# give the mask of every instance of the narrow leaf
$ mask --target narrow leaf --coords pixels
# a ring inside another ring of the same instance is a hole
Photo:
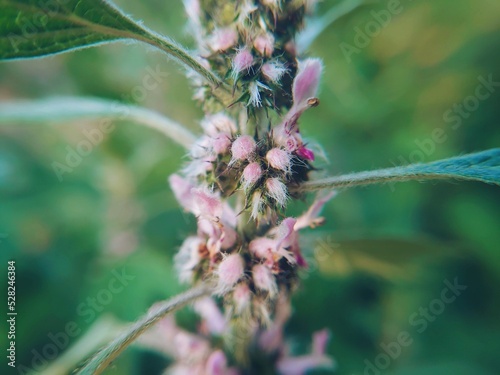
[[[158,304],[156,308],[140,319],[135,323],[120,336],[94,355],[77,373],[79,375],[98,375],[130,345],[135,339],[168,314],[177,310],[203,296],[210,294],[210,288],[206,285],[200,285],[189,290],[169,300]]]
[[[499,148],[424,164],[416,164],[405,166],[385,169],[355,173],[306,182],[296,189],[299,191],[314,191],[324,189],[334,189],[389,182],[398,182],[414,180],[429,180],[452,179],[477,181],[500,185],[500,148]]]
[[[65,123],[72,121],[87,119],[127,120],[156,129],[179,144],[189,149],[197,138],[183,126],[156,112],[148,109],[115,101],[92,98],[50,98],[36,101],[28,101],[4,102],[0,104],[0,124],[25,123]]]
[[[324,15],[311,21],[302,32],[298,35],[296,40],[299,53],[304,53],[319,35],[323,32],[332,24],[341,18],[358,8],[362,5],[367,3],[369,1],[363,0],[346,0],[330,8]]]
[[[31,58],[39,57],[121,40],[130,39],[143,42],[154,46],[162,50],[181,63],[197,72],[215,87],[223,84],[216,75],[205,68],[184,49],[170,39],[154,32],[127,16],[111,2],[106,0],[58,0],[49,2],[36,0],[0,0],[0,60]]]

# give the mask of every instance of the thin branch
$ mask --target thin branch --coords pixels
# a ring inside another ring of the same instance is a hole
[[[144,108],[115,101],[91,98],[50,98],[36,101],[26,101],[4,102],[0,104],[0,124],[23,123],[57,123],[87,119],[129,120],[159,131],[177,143],[189,149],[197,137],[183,126],[157,112]]]
[[[169,300],[159,303],[155,309],[137,321],[126,331],[120,336],[94,355],[77,373],[77,375],[100,375],[110,363],[114,360],[139,336],[168,314],[177,310],[183,307],[199,298],[211,294],[211,286],[203,284],[191,289]]]

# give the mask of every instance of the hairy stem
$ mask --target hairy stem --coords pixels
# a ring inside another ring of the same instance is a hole
[[[210,294],[212,288],[208,285],[202,284],[159,304],[157,308],[147,314],[136,322],[120,336],[98,352],[76,373],[79,375],[100,375],[108,365],[115,359],[139,336],[168,314],[177,310],[183,307],[199,298]]]
[[[0,106],[0,124],[23,123],[30,123],[65,122],[87,119],[120,120],[129,120],[159,131],[188,150],[197,138],[185,127],[157,112],[137,106],[129,105],[115,101],[92,98],[51,98],[37,101],[29,101],[3,102]]]

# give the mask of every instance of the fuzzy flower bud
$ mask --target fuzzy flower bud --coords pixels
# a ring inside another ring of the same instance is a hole
[[[238,35],[236,31],[232,28],[227,27],[227,28],[218,29],[210,36],[208,40],[209,46],[212,51],[228,51],[231,47],[235,46],[238,41]]]
[[[241,313],[249,306],[251,299],[251,292],[247,284],[245,283],[239,283],[235,288],[233,292],[233,300],[235,305],[235,309],[237,313]]]
[[[273,35],[269,33],[265,33],[260,35],[256,37],[253,43],[254,48],[262,55],[264,56],[271,57],[274,51],[274,43],[275,41]]]
[[[263,172],[261,167],[259,163],[255,162],[252,162],[244,168],[242,176],[244,190],[246,190],[256,183],[261,177]]]
[[[281,79],[286,72],[287,70],[283,64],[279,62],[275,61],[271,61],[273,62],[268,62],[262,65],[261,71],[265,79],[273,83],[279,83]]]
[[[249,97],[248,105],[252,105],[255,107],[260,107],[262,106],[261,97],[259,89],[259,82],[251,82],[248,87]]]
[[[229,137],[225,134],[221,134],[216,136],[213,140],[213,150],[218,154],[225,154],[229,152],[231,144],[231,141]]]
[[[257,219],[262,206],[262,193],[259,191],[255,191],[252,197],[251,210],[251,216],[254,220]]]
[[[237,138],[233,143],[231,149],[232,157],[234,161],[239,160],[247,160],[256,149],[256,143],[252,136],[244,135]]]
[[[284,207],[286,203],[288,197],[286,185],[279,180],[281,179],[275,178],[268,178],[266,182],[267,195],[276,201],[279,206]]]
[[[201,123],[201,125],[205,133],[210,136],[215,136],[221,133],[233,134],[236,133],[236,125],[235,121],[224,113],[217,113],[217,114],[206,116]]]
[[[241,72],[249,70],[252,66],[254,62],[254,58],[252,54],[246,49],[240,49],[236,54],[234,58],[232,63],[233,75],[233,79],[237,78]]]
[[[267,291],[272,298],[277,294],[278,290],[275,278],[272,273],[270,269],[263,265],[257,265],[252,268],[252,277],[256,288],[262,290]]]
[[[291,155],[287,152],[281,149],[277,148],[272,148],[274,149],[269,150],[266,155],[266,159],[271,167],[275,169],[287,172],[290,171],[291,159]]]
[[[232,287],[240,280],[244,273],[244,260],[239,254],[235,253],[228,256],[221,262],[218,268],[217,272],[219,279],[218,287],[222,291],[226,290]]]

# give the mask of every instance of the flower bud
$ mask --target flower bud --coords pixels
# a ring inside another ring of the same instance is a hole
[[[291,163],[291,155],[287,152],[279,148],[274,148],[269,150],[266,155],[266,159],[271,167],[282,171],[289,172]]]
[[[246,190],[255,184],[261,177],[263,173],[262,174],[262,169],[259,163],[255,162],[252,162],[245,167],[242,174],[243,186],[244,190]]]
[[[248,87],[249,96],[248,105],[251,105],[255,107],[261,107],[262,105],[260,93],[259,88],[259,82],[251,82]]]
[[[256,220],[261,209],[262,205],[262,195],[261,191],[255,191],[252,197],[251,210],[251,215],[252,219]]]
[[[286,203],[288,197],[286,185],[281,182],[279,178],[270,178],[266,180],[267,195],[276,201],[279,206],[284,207]]]
[[[215,136],[221,133],[233,134],[236,133],[236,124],[234,120],[230,117],[223,113],[219,113],[207,116],[202,120],[201,125],[205,133],[210,136]]]
[[[240,73],[246,70],[247,72],[251,68],[254,62],[254,58],[252,54],[246,49],[242,49],[237,52],[234,58],[232,63],[233,73],[233,79],[236,79]]]
[[[202,189],[193,188],[191,192],[193,195],[193,213],[198,216],[199,216],[213,220],[217,220],[221,217],[222,213],[222,203],[219,197],[212,193],[205,191]]]
[[[279,83],[280,80],[287,70],[283,64],[279,62],[275,61],[271,62],[269,62],[262,65],[261,71],[265,79],[271,82],[275,83]]]
[[[235,45],[238,41],[238,33],[233,28],[227,27],[228,28],[217,29],[208,39],[209,46],[212,51],[226,51]]]
[[[231,144],[231,141],[227,134],[222,133],[218,135],[213,139],[213,146],[212,144],[214,151],[218,154],[225,154],[229,152]]]
[[[256,37],[253,43],[254,48],[262,55],[264,56],[271,57],[274,51],[274,43],[275,41],[273,35],[269,33],[264,33]]]
[[[247,160],[255,150],[256,146],[256,143],[252,136],[244,135],[237,138],[233,143],[231,148],[232,158],[234,161],[239,160]]]
[[[270,297],[274,297],[277,293],[278,289],[275,278],[270,269],[263,265],[258,264],[252,268],[252,277],[256,288],[262,290],[269,292]]]
[[[217,272],[219,279],[218,286],[222,292],[234,286],[241,278],[244,274],[244,260],[239,254],[235,253],[230,255],[223,259],[218,268]]]
[[[235,288],[233,292],[233,300],[235,305],[235,309],[237,313],[242,313],[250,305],[251,297],[251,291],[246,283],[239,283]]]

